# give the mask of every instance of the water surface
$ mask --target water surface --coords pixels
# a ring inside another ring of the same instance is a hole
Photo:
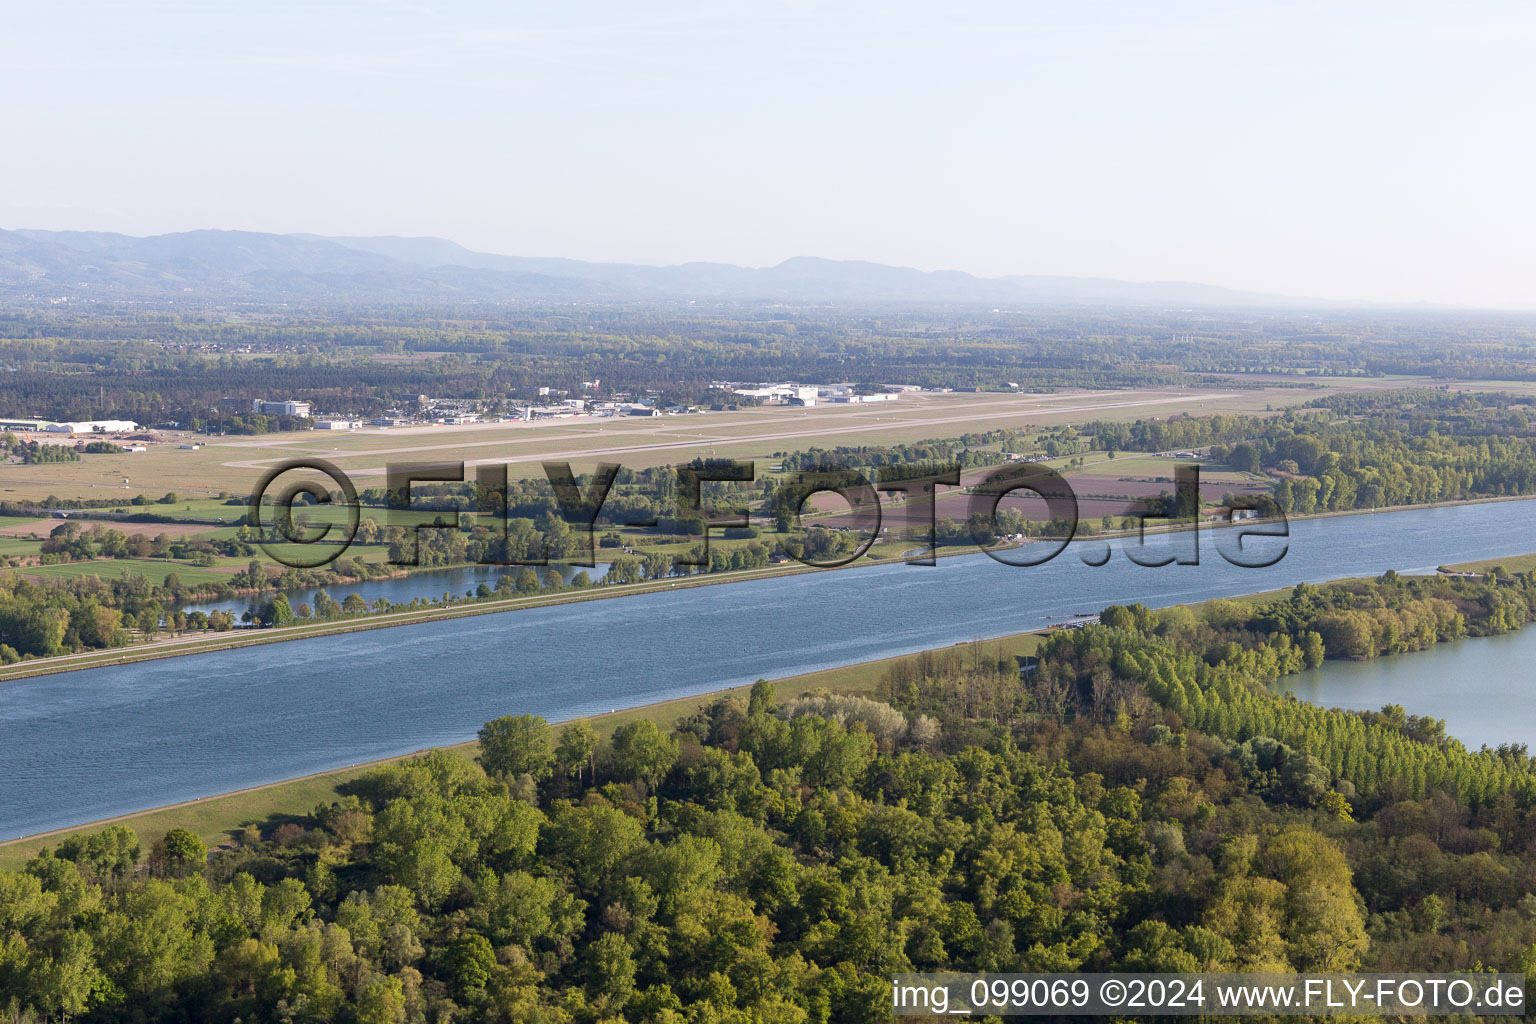
[[[482,582],[494,590],[501,576],[518,574],[523,566],[472,565],[445,569],[421,570],[400,576],[320,587],[309,587],[280,591],[295,609],[303,602],[313,606],[317,592],[324,588],[331,598],[339,602],[355,592],[371,605],[381,597],[393,604],[408,604],[417,598],[439,601],[447,594],[457,598],[472,595]],[[253,610],[273,596],[269,593],[258,596],[249,595],[207,602],[188,603],[183,610],[210,613],[217,610],[229,611],[238,618],[247,610]],[[566,585],[579,572],[585,571],[594,584],[605,576],[612,563],[598,562],[595,568],[574,567],[567,565],[531,566],[541,579],[551,569],[559,571]]]
[[[1330,661],[1321,667],[1279,680],[1273,688],[1321,705],[1352,710],[1378,710],[1388,704],[1401,704],[1408,713],[1444,719],[1447,732],[1473,749],[1505,743],[1527,743],[1536,748],[1536,700],[1532,699],[1536,676],[1536,627],[1491,637],[1470,638],[1438,645],[1424,651],[1394,655],[1360,662]]]
[[[1206,536],[1200,564],[1151,568],[1131,563],[1118,548],[1102,568],[1083,564],[1105,542],[1089,540],[1044,566],[1005,566],[982,554],[939,559],[936,566],[879,565],[526,609],[52,675],[0,684],[0,839],[469,739],[489,717],[526,712],[560,720],[819,669],[1027,630],[1112,603],[1138,601],[1161,606],[1385,571],[1431,570],[1438,564],[1536,551],[1536,502],[1520,501],[1313,520],[1292,525],[1287,557],[1268,569],[1244,569],[1226,563]]]

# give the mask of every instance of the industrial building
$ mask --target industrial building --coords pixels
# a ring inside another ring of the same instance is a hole
[[[824,400],[834,403],[864,403],[896,401],[899,397],[896,393],[859,394],[845,394],[828,397]]]
[[[51,422],[43,429],[51,433],[67,433],[71,434],[94,433],[123,433],[136,431],[140,428],[134,421],[126,420],[111,419],[107,420],[77,421]]]
[[[311,414],[312,404],[306,401],[286,400],[269,401],[262,399],[253,399],[252,404],[252,411],[259,414],[300,417],[308,418]]]
[[[141,428],[134,421],[114,419],[83,421],[54,421],[42,419],[0,419],[0,430],[55,433],[60,434],[119,433],[135,432]]]

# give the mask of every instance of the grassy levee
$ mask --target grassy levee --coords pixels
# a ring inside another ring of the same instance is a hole
[[[1536,553],[1453,564],[1444,567],[1457,572],[1485,572],[1495,567],[1501,566],[1509,573],[1525,573],[1536,569]]]
[[[279,821],[288,816],[301,816],[339,797],[338,788],[383,764],[404,759],[397,757],[177,804],[0,843],[0,870],[17,869],[44,847],[51,847],[71,833],[96,831],[108,823],[126,823],[139,835],[143,852],[169,830],[182,827],[198,834],[211,848],[228,843],[249,824]],[[891,666],[923,657],[918,653],[801,674],[774,681],[780,700],[822,689],[843,693],[872,693]],[[750,686],[738,686],[588,718],[602,740],[627,721],[649,720],[664,728],[730,693],[745,695]],[[996,639],[963,643],[942,650],[980,650],[981,655],[997,658],[1031,654],[1040,646],[1042,634],[1024,633]],[[473,758],[478,744],[470,742],[445,748]],[[505,713],[516,713],[517,708],[506,708]]]

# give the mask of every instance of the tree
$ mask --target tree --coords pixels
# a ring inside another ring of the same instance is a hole
[[[368,608],[367,602],[360,594],[353,592],[346,597],[342,603],[342,611],[347,614],[362,614],[367,612]]]
[[[183,870],[201,869],[207,864],[207,848],[198,836],[187,829],[178,827],[169,830],[158,843],[168,864]]]
[[[489,775],[514,777],[528,773],[537,782],[551,775],[551,729],[547,721],[538,715],[503,716],[486,723],[479,732],[480,760]]]
[[[676,762],[679,752],[679,746],[676,740],[662,734],[652,721],[643,720],[622,725],[615,731],[612,742],[615,770],[619,777],[643,782],[653,790]]]
[[[321,588],[316,591],[313,598],[314,613],[317,618],[326,619],[333,617],[340,612],[340,604],[331,597],[325,589]]]
[[[588,772],[589,782],[592,776],[597,737],[589,723],[584,720],[577,720],[567,724],[560,732],[554,755],[556,765],[560,774],[580,780],[583,771]]]
[[[1309,630],[1303,635],[1302,644],[1305,664],[1307,668],[1317,668],[1324,662],[1326,652],[1324,642],[1320,634],[1313,630]]]
[[[398,977],[374,974],[360,985],[357,997],[357,1009],[355,1017],[359,1024],[403,1024],[407,1019],[407,1004],[402,980]]]
[[[616,1011],[622,1010],[634,991],[636,968],[630,944],[622,935],[610,932],[599,937],[591,946],[588,952],[586,968],[588,995],[596,1001],[600,1001],[609,1009]]]
[[[671,572],[673,564],[672,558],[663,552],[651,552],[646,554],[641,564],[646,579],[658,579],[667,575]]]
[[[88,869],[98,879],[127,876],[133,869],[141,852],[139,838],[133,830],[123,825],[109,825],[100,832],[87,835],[76,834],[68,837],[59,844],[58,855]]]
[[[258,617],[261,624],[268,626],[281,626],[287,624],[293,620],[294,614],[291,606],[286,596],[278,594],[263,605]]]
[[[471,934],[455,940],[449,944],[443,955],[444,972],[460,990],[484,989],[496,969],[496,955],[489,941],[483,935]]]
[[[764,679],[759,679],[751,687],[748,704],[748,713],[749,717],[773,712],[775,704],[775,690],[772,683]]]

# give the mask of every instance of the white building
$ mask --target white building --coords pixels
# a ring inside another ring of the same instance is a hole
[[[577,402],[567,402],[556,405],[536,406],[519,406],[514,411],[514,418],[525,420],[572,418],[586,415],[583,404]]]
[[[805,386],[788,383],[734,389],[733,393],[742,396],[787,403],[796,400],[813,403],[818,396],[820,390],[815,386]]]
[[[255,398],[252,402],[252,411],[259,414],[268,415],[281,415],[308,418],[311,414],[311,402],[290,400],[269,401]]]
[[[94,421],[49,422],[43,429],[48,432],[77,434],[88,433],[123,433],[137,431],[140,427],[132,421],[124,420],[92,420]]]
[[[877,394],[858,395],[850,394],[830,397],[825,400],[829,402],[859,404],[863,403],[896,401],[900,396],[895,393],[879,393]]]
[[[360,429],[365,425],[360,420],[338,419],[318,419],[313,426],[315,430],[327,430],[346,431]]]

